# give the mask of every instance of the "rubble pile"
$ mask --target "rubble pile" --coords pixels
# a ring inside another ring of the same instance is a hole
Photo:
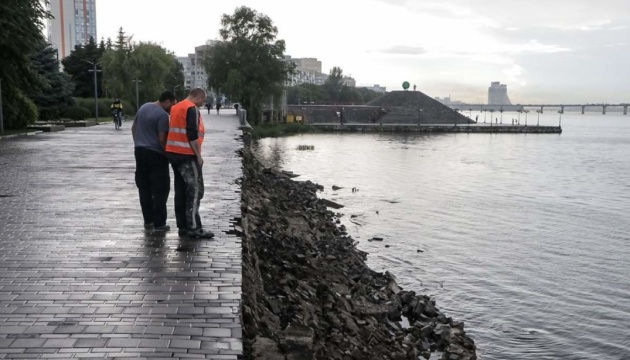
[[[318,184],[292,181],[287,175],[263,168],[248,150],[243,150],[244,174],[242,185],[243,267],[243,303],[242,308],[245,352],[248,359],[272,359],[295,360],[320,359],[392,359],[399,360],[433,358],[440,353],[442,359],[457,360],[476,360],[474,341],[465,334],[463,323],[455,321],[441,313],[429,297],[400,289],[391,274],[372,271],[365,264],[366,254],[355,247],[355,243],[339,220],[340,215],[328,210],[323,201],[317,198]],[[410,326],[402,326],[404,316]]]

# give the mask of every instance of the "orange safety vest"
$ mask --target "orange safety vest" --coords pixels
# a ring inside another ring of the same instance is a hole
[[[166,152],[189,155],[195,155],[189,143],[186,130],[186,118],[187,112],[190,107],[196,107],[194,103],[186,99],[172,106],[171,111],[168,136],[167,137]],[[197,108],[198,130],[198,139],[200,151],[204,140],[205,127],[198,109]]]

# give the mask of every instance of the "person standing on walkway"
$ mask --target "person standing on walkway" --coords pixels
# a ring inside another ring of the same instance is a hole
[[[218,116],[220,111],[221,106],[221,102],[217,100],[216,107],[216,111]]]
[[[169,112],[175,101],[175,95],[169,91],[164,91],[157,101],[144,104],[138,110],[131,129],[135,147],[134,151],[136,163],[135,181],[139,191],[139,197],[146,230],[153,229],[158,232],[170,230],[170,226],[166,224],[167,214],[167,201],[170,189],[169,163],[165,153],[166,142],[169,126]]]
[[[176,221],[179,235],[200,238],[212,238],[214,234],[203,229],[199,212],[200,201],[204,194],[204,183],[202,173],[203,161],[201,150],[204,139],[205,129],[199,108],[206,102],[206,94],[203,89],[197,88],[192,90],[187,98],[172,107],[169,131],[166,144],[166,152],[174,172],[175,202],[175,209]]]

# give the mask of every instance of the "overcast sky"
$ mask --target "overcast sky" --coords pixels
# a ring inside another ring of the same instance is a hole
[[[334,66],[340,66],[346,75],[352,75],[359,85],[380,84],[391,90],[399,90],[403,81],[407,80],[429,95],[442,97],[451,95],[452,99],[470,102],[486,102],[488,86],[492,80],[508,84],[508,93],[513,103],[538,102],[550,103],[593,102],[630,102],[630,0],[322,0],[309,2],[276,0],[209,1],[205,0],[97,0],[97,32],[99,38],[115,37],[120,25],[136,40],[157,42],[179,55],[185,55],[209,39],[218,39],[221,14],[232,13],[236,7],[244,5],[270,16],[279,30],[279,38],[286,41],[288,55],[295,57],[315,57],[322,61],[324,73]]]

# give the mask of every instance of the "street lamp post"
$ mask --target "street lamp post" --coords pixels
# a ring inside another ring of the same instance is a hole
[[[529,110],[524,110],[525,114],[525,126],[527,126],[527,118]]]
[[[561,109],[559,112],[558,110],[559,116],[559,127],[561,127],[561,123],[563,111]]]
[[[97,124],[98,122],[99,115],[98,112],[98,94],[97,73],[101,72],[101,70],[97,70],[97,65],[100,63],[98,62],[95,63],[90,61],[85,60],[81,60],[93,66],[93,69],[89,69],[88,72],[92,72],[94,75],[93,79],[94,83],[95,108],[95,120]]]
[[[2,80],[0,77],[0,134],[4,134],[4,120],[3,115],[2,96]]]
[[[537,110],[538,115],[537,116],[537,126],[539,126],[540,112],[541,114],[540,110]]]
[[[138,110],[140,105],[139,104],[139,83],[143,82],[141,81],[143,80],[139,80],[137,76],[136,79],[131,81],[135,83],[136,91],[136,114]]]

